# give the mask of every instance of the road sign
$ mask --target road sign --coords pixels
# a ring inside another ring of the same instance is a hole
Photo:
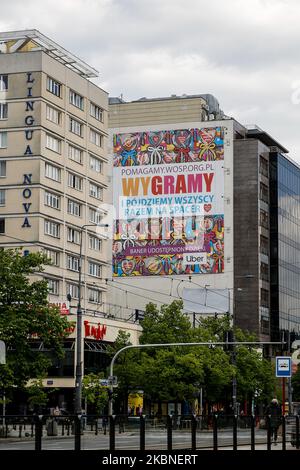
[[[291,357],[285,356],[277,356],[276,359],[276,377],[291,377]]]
[[[109,385],[117,386],[118,385],[117,376],[109,376],[108,379]]]
[[[109,384],[109,380],[107,379],[100,379],[99,382],[101,386],[108,386]]]

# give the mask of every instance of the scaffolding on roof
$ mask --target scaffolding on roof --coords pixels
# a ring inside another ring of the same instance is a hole
[[[99,73],[98,71],[50,39],[35,29],[33,30],[26,30],[6,32],[0,33],[0,43],[9,43],[7,42],[15,41],[10,47],[10,52],[17,52],[29,41],[33,41],[37,46],[34,50],[42,50],[56,60],[77,73],[86,78],[98,77]]]

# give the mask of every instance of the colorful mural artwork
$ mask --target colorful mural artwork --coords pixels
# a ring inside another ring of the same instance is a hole
[[[151,165],[194,162],[201,161],[210,161],[223,160],[224,156],[223,135],[223,130],[220,126],[215,128],[192,129],[165,131],[147,132],[127,134],[114,134],[114,166],[124,166]]]
[[[114,205],[117,212],[114,229],[113,252],[113,276],[142,276],[187,274],[198,273],[222,273],[224,269],[224,159],[223,128],[218,127],[211,128],[132,133],[114,135]]]

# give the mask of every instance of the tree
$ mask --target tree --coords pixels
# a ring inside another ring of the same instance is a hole
[[[58,389],[53,389],[49,392],[48,392],[44,389],[42,381],[42,378],[38,378],[30,381],[26,388],[26,390],[28,397],[29,406],[34,410],[35,408],[40,409],[47,405],[48,399],[48,397],[49,393],[52,393]]]
[[[95,409],[97,415],[100,415],[104,413],[104,409],[108,402],[108,398],[107,387],[103,386],[100,381],[103,377],[103,373],[95,374],[91,373],[83,377],[83,385],[82,392],[83,398],[85,398],[88,404],[94,405]]]
[[[188,318],[182,311],[182,304],[179,300],[168,305],[164,305],[160,308],[151,303],[146,306],[145,318],[142,322],[143,331],[140,337],[140,344],[150,344],[202,342],[212,342],[211,346],[204,345],[190,346],[180,346],[134,349],[122,352],[118,357],[113,371],[118,377],[118,385],[117,392],[125,407],[129,391],[144,390],[144,399],[156,402],[171,401],[177,403],[183,400],[189,402],[191,407],[201,387],[203,391],[203,396],[207,403],[225,402],[230,403],[232,394],[232,379],[236,374],[238,395],[239,400],[250,399],[259,391],[261,400],[269,400],[274,390],[274,375],[271,363],[263,358],[259,352],[252,346],[236,346],[236,365],[232,364],[231,351],[227,352],[223,347],[212,344],[224,341],[224,333],[231,328],[228,316],[218,317],[210,317],[201,319],[197,327],[193,328]],[[123,347],[129,344],[129,334],[120,331],[116,342],[110,350],[111,355]],[[255,336],[235,328],[236,341],[255,341]]]
[[[216,400],[220,400],[226,396],[230,397],[232,393],[232,378],[236,374],[237,382],[237,397],[240,402],[245,400],[250,402],[254,396],[258,396],[256,401],[264,402],[269,401],[274,392],[275,382],[275,375],[271,362],[263,358],[261,353],[253,346],[238,345],[236,348],[236,366],[232,366],[232,347],[227,354],[227,360],[224,362],[224,354],[218,359],[215,354],[222,354],[218,348],[212,357],[212,361],[213,367],[217,368],[219,373],[218,378],[214,377],[210,380],[206,376],[206,390],[207,396],[212,397]],[[210,317],[200,320],[198,330],[200,337],[205,338],[213,338],[217,341],[224,341],[224,333],[232,328],[230,321],[229,316],[217,317]],[[256,335],[235,327],[234,332],[236,342],[253,342],[257,340]]]
[[[299,364],[296,372],[297,373],[293,374],[291,381],[292,379],[293,395],[293,401],[300,401],[300,369]]]
[[[115,389],[114,394],[115,409],[119,409],[123,414],[127,413],[128,396],[130,392],[136,390],[139,386],[141,366],[137,359],[139,356],[139,351],[133,350],[128,350],[121,353],[116,360],[114,368],[114,375],[116,375],[118,379],[118,387]],[[130,334],[122,330],[120,330],[116,339],[113,345],[107,348],[107,352],[111,359],[117,351],[126,346],[131,345],[130,338]]]
[[[25,389],[27,382],[32,379],[46,376],[51,360],[38,350],[33,348],[34,344],[37,340],[43,343],[44,347],[52,351],[59,358],[63,358],[63,339],[68,335],[67,330],[70,325],[66,319],[60,316],[58,309],[49,305],[47,282],[43,280],[38,280],[37,275],[43,271],[43,265],[50,264],[49,258],[40,253],[32,253],[27,256],[23,256],[20,250],[8,250],[0,249],[0,339],[6,343],[7,353],[7,365],[0,368],[0,388],[6,389],[6,393],[16,388]]]
[[[204,382],[204,351],[199,348],[192,347],[172,346],[174,347],[155,348],[151,348],[143,350],[140,355],[140,371],[139,382],[141,387],[145,392],[145,397],[154,401],[163,402],[161,401],[172,400],[176,404],[180,401],[185,400],[191,402],[194,400],[195,395],[199,390],[199,384]],[[140,338],[140,344],[162,343],[193,342],[193,331],[189,320],[182,312],[182,301],[175,301],[168,305],[163,305],[159,310],[156,305],[151,303],[147,305],[144,319],[142,322],[143,332]]]
[[[242,345],[237,347],[237,384],[238,398],[240,401],[245,400],[249,400],[256,396],[259,390],[259,394],[256,400],[258,402],[269,402],[273,395],[276,384],[274,368],[270,361],[262,357],[262,353],[252,346],[244,346]],[[236,341],[254,341],[257,339],[255,335],[241,330],[237,328],[235,332]]]

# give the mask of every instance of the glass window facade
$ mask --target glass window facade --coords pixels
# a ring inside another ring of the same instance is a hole
[[[282,155],[277,153],[270,153],[271,195],[271,221],[270,225],[271,231],[271,334],[273,340],[280,340],[282,330],[288,330],[300,334],[300,168]]]

